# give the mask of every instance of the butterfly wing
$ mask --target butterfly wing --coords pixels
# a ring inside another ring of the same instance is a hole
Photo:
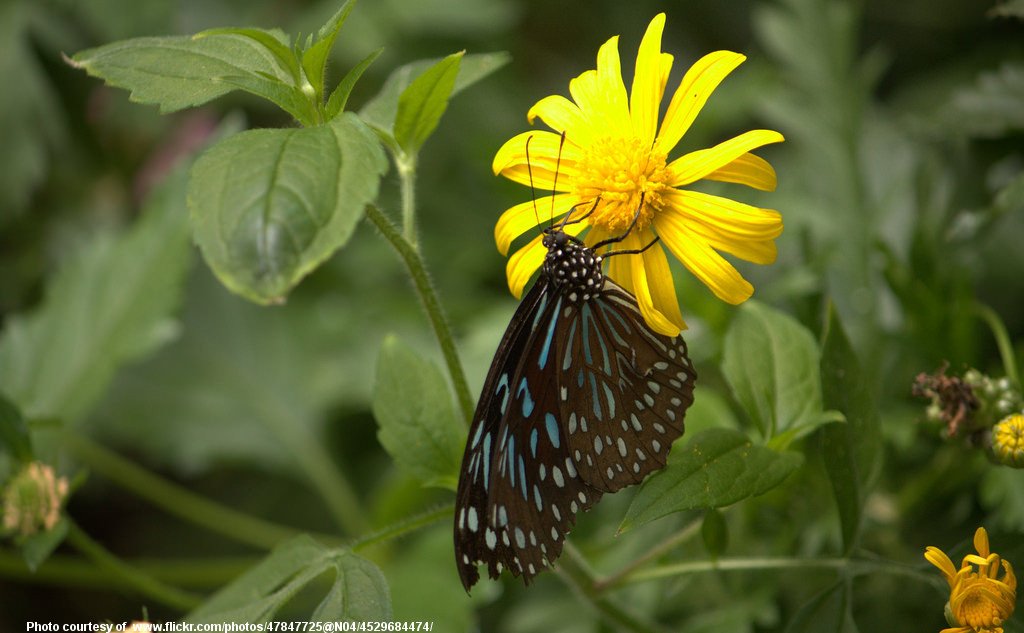
[[[602,494],[581,481],[569,452],[559,405],[556,354],[565,330],[559,327],[565,299],[542,277],[522,302],[500,344],[481,395],[470,432],[457,491],[454,531],[456,560],[462,582],[467,591],[480,579],[476,564],[487,563],[489,576],[496,579],[505,567],[528,582],[560,554],[564,537],[575,522],[575,514],[596,502]]]
[[[686,345],[681,337],[667,337],[652,330],[643,319],[634,297],[606,277],[601,294],[578,306],[558,355],[563,377],[568,383],[560,387],[560,402],[570,451],[582,480],[597,490],[612,492],[641,481],[650,473],[664,467],[671,443],[683,434],[685,412],[692,403],[696,373],[687,355]]]

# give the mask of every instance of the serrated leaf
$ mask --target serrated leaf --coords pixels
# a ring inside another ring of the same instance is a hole
[[[326,548],[308,536],[302,535],[278,546],[260,563],[222,589],[209,600],[189,614],[185,621],[193,624],[231,622],[259,624],[269,621],[290,600],[324,574],[334,573],[333,583],[311,619],[337,621],[343,620],[364,621],[390,620],[391,614],[390,596],[385,578],[375,565],[347,550]]]
[[[813,430],[830,419],[825,413],[822,404],[818,347],[810,331],[790,316],[752,300],[743,305],[724,337],[722,370],[735,397],[764,437],[771,438],[777,435],[786,441],[781,446]]]
[[[209,37],[229,35],[236,35],[250,39],[262,46],[275,58],[281,69],[286,71],[291,78],[293,85],[297,85],[300,79],[299,62],[291,47],[289,36],[279,29],[268,30],[254,27],[223,27],[203,31],[193,36],[196,40]]]
[[[0,454],[9,453],[16,461],[24,463],[33,459],[31,443],[28,429],[21,414],[16,405],[0,394]]]
[[[843,580],[835,585],[819,593],[801,607],[785,629],[786,633],[857,633],[858,629],[853,619],[851,609],[852,598],[849,581]]]
[[[822,348],[821,371],[824,405],[845,414],[846,423],[826,425],[820,432],[823,459],[837,503],[845,553],[849,554],[856,542],[864,501],[880,466],[881,449],[880,418],[871,389],[834,307],[830,303]]]
[[[183,205],[183,170],[154,193],[136,224],[122,234],[100,233],[65,264],[48,284],[44,303],[31,312],[10,318],[0,338],[0,390],[8,395],[28,418],[55,417],[74,422],[90,408],[105,389],[118,367],[151,351],[175,334],[173,315],[179,303],[181,285],[192,257]]]
[[[208,264],[226,287],[251,300],[264,304],[278,302],[305,276],[348,241],[367,204],[376,198],[379,180],[388,166],[376,138],[356,116],[348,113],[327,125],[301,129],[268,129],[247,131],[222,141],[203,154],[192,169],[188,197],[195,238]]]
[[[332,92],[327,102],[325,119],[329,121],[334,119],[344,108],[353,88],[367,68],[384,51],[383,47],[371,53],[350,70]]]
[[[412,81],[399,97],[394,126],[394,137],[400,147],[410,154],[415,154],[436,128],[447,106],[464,52],[459,52],[446,57]]]
[[[321,99],[324,92],[325,71],[327,59],[336,39],[338,33],[355,4],[355,0],[347,0],[342,6],[318,31],[316,40],[312,44],[308,42],[302,55],[302,65],[306,76],[313,87],[317,99]]]
[[[714,428],[695,435],[685,446],[672,449],[667,466],[644,482],[634,498],[619,528],[620,533],[678,511],[724,507],[749,497],[761,495],[779,485],[803,463],[802,455],[794,452],[777,452],[763,446],[754,445],[744,434],[730,429]]]
[[[436,64],[438,60],[420,60],[400,67],[392,71],[381,90],[359,111],[360,116],[379,133],[393,137],[396,116],[400,97],[412,82],[429,68]],[[491,74],[509,61],[510,57],[506,52],[471,54],[463,56],[459,64],[459,70],[449,97],[453,97],[467,87]]]
[[[264,98],[276,104],[305,126],[313,125],[315,120],[312,103],[297,89],[274,79],[267,78],[261,75],[222,76],[221,81],[237,87],[250,93]]]
[[[465,430],[454,410],[450,390],[444,376],[434,364],[421,358],[411,349],[393,337],[388,337],[383,343],[377,365],[377,375],[373,399],[373,412],[379,426],[378,439],[398,465],[411,473],[426,484],[455,490],[465,439]]]
[[[224,34],[198,38],[179,36],[133,38],[78,52],[69,60],[74,67],[84,69],[88,74],[102,79],[109,85],[130,90],[130,100],[141,103],[158,105],[163,114],[206,103],[235,89],[235,85],[226,82],[221,78],[248,75],[259,76],[261,72],[276,78],[285,84],[293,83],[289,71],[281,66],[275,55],[260,43],[248,37]]]

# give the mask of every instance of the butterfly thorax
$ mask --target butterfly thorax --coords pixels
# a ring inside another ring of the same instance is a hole
[[[602,257],[596,254],[579,240],[559,229],[545,229],[542,241],[543,245],[548,249],[543,265],[542,273],[573,303],[586,301],[599,294],[604,282],[604,276],[601,265]]]

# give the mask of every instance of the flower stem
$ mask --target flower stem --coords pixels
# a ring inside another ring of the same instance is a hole
[[[406,266],[432,326],[446,363],[448,370],[464,420],[468,424],[472,418],[474,406],[457,352],[452,334],[437,294],[426,270],[424,263],[415,247],[403,236],[381,210],[371,204],[366,207],[367,216],[385,238],[399,254]]]
[[[402,222],[403,236],[407,243],[417,252],[419,251],[415,212],[416,208],[415,189],[417,158],[416,154],[409,154],[399,149],[395,154],[395,163],[399,174],[402,206]]]
[[[450,503],[404,519],[389,525],[377,531],[362,537],[351,543],[349,547],[353,551],[359,551],[380,543],[394,539],[417,530],[453,514],[454,504]]]
[[[1013,346],[1004,323],[997,313],[990,307],[979,302],[974,302],[974,311],[989,327],[996,341],[1003,363],[1006,375],[1016,389],[1021,390],[1021,385]]]
[[[623,609],[608,598],[601,595],[594,583],[594,575],[579,551],[567,540],[563,547],[563,554],[556,569],[563,579],[578,595],[582,600],[588,603],[601,614],[604,619],[621,629],[641,633],[664,633],[664,629],[653,623],[643,621]]]
[[[635,571],[647,563],[660,557],[683,542],[693,537],[700,531],[703,519],[692,522],[679,531],[672,534],[666,539],[649,550],[641,556],[612,574],[594,582],[595,590],[601,592],[614,588]]]
[[[300,534],[299,530],[273,523],[238,511],[198,495],[143,468],[83,436],[65,429],[62,435],[65,445],[94,472],[98,473],[171,514],[237,541],[263,549],[269,549],[281,542]],[[324,542],[338,544],[338,538],[327,535],[314,535]]]
[[[110,576],[117,579],[123,586],[128,587],[157,602],[184,611],[189,610],[201,604],[201,597],[166,584],[119,559],[87,534],[68,517],[69,528],[67,538],[68,543],[94,562]]]
[[[848,558],[737,558],[686,562],[637,571],[625,577],[620,581],[620,585],[631,584],[669,577],[713,571],[723,571],[781,569],[796,568],[800,569],[819,568],[843,569],[851,563]]]

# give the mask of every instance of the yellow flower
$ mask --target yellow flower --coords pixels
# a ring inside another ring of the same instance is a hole
[[[737,305],[750,297],[754,289],[719,252],[762,265],[776,259],[775,238],[782,233],[782,220],[778,212],[683,188],[701,179],[738,183],[770,192],[776,185],[776,173],[766,161],[749,152],[759,147],[784,140],[777,131],[752,130],[707,149],[692,151],[670,161],[669,156],[718,84],[746,58],[736,52],[720,51],[706,55],[688,70],[672,97],[659,127],[659,112],[674,57],[660,51],[665,14],[658,14],[650,23],[638,49],[633,84],[628,95],[621,74],[616,35],[607,41],[598,52],[596,70],[587,70],[568,85],[573,100],[554,94],[538,101],[527,114],[531,124],[537,116],[556,132],[530,131],[511,138],[498,150],[493,163],[494,172],[522,184],[530,184],[530,171],[535,188],[554,192],[550,198],[522,203],[507,209],[496,224],[495,237],[499,250],[506,255],[513,240],[539,223],[550,223],[549,208],[557,217],[577,208],[570,221],[579,219],[597,202],[592,212],[582,221],[564,226],[574,236],[589,228],[585,241],[588,245],[624,234],[636,216],[636,227],[614,249],[619,250],[641,249],[660,236],[660,243],[641,254],[609,258],[608,276],[635,295],[645,319],[656,330],[672,337],[685,329],[663,245],[722,300]],[[506,272],[511,292],[518,297],[543,259],[545,252],[540,235],[510,257]]]
[[[993,427],[991,444],[993,453],[996,459],[1002,464],[1018,468],[1024,468],[1024,416],[1018,413],[1007,416]]]
[[[974,537],[974,545],[978,555],[970,554],[964,557],[960,569],[956,570],[948,556],[938,548],[930,546],[926,548],[925,558],[942,572],[950,587],[950,596],[947,611],[952,617],[957,628],[943,629],[942,633],[1003,633],[1002,625],[1010,616],[1014,610],[1016,595],[1016,580],[1011,564],[990,551],[987,531],[979,526]],[[998,577],[1001,565],[1004,572],[1002,579]]]

